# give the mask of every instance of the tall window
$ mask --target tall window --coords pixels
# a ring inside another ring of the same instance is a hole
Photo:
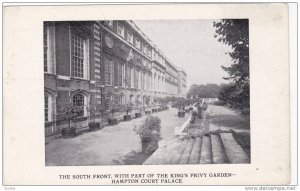
[[[140,51],[140,41],[137,37],[135,40],[135,47],[139,49]]]
[[[126,87],[131,87],[130,82],[131,84],[131,68],[128,64],[126,67],[126,78],[125,76],[126,82]]]
[[[81,107],[81,109],[78,113],[79,118],[80,117],[83,117],[84,115],[84,110],[85,102],[84,95],[83,95],[79,93],[77,94],[75,94],[72,99],[73,105],[76,106]]]
[[[44,115],[45,119],[45,122],[49,122],[49,96],[47,95],[45,95],[44,100],[44,109],[45,117]]]
[[[133,36],[132,32],[128,31],[127,36],[127,41],[131,44],[133,44]]]
[[[147,90],[148,90],[148,73],[145,72],[144,75],[144,89]]]
[[[143,44],[142,46],[142,50],[145,55],[146,53],[147,45]]]
[[[112,101],[112,95],[106,95],[105,98],[105,108],[107,111],[110,107],[110,105]]]
[[[152,75],[148,74],[148,90],[151,90],[151,76]]]
[[[141,72],[141,89],[144,90],[145,88],[145,73],[143,72]]]
[[[124,26],[120,23],[118,21],[117,28],[117,34],[118,34],[124,38],[125,37],[124,33],[125,35],[124,30]]]
[[[124,95],[121,94],[119,97],[119,104],[124,104]]]
[[[156,51],[153,50],[153,56],[154,60],[157,60],[157,55]]]
[[[108,85],[112,85],[112,69],[113,63],[112,59],[110,59],[106,57],[104,58],[105,72],[105,84]]]
[[[141,89],[142,80],[140,79],[142,79],[141,74],[141,70],[137,70],[137,77],[138,89]]]
[[[49,52],[49,28],[47,24],[44,25],[43,38],[44,54],[44,72],[49,72],[49,68],[48,64],[49,58],[48,60]]]
[[[86,42],[87,44],[87,40],[83,38],[78,35],[72,35],[72,70],[73,77],[83,78],[87,78],[87,50],[86,52],[87,47]]]
[[[123,74],[124,70],[123,72],[124,68],[124,65],[120,63],[119,65],[118,63],[119,68],[118,69],[118,86],[122,87],[123,85],[123,81],[124,75]]]
[[[131,67],[131,80],[130,87],[133,88],[134,87],[135,75],[134,77],[135,72],[134,71],[134,67]]]
[[[150,58],[151,56],[151,50],[148,46],[147,48],[147,54]]]

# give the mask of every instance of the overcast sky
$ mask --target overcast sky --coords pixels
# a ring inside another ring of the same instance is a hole
[[[224,53],[230,49],[219,42],[213,37],[215,33],[215,29],[213,26],[213,20],[152,20],[150,21],[134,21],[149,38],[157,45],[174,64],[184,69],[188,76],[188,89],[191,84],[201,84],[214,83],[219,84],[228,82],[222,79],[222,77],[227,76],[227,73],[221,69],[221,65],[228,66],[232,63],[230,56]]]

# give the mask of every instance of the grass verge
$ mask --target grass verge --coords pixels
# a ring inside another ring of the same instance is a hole
[[[235,132],[234,130],[233,135],[238,144],[241,145],[242,148],[249,158],[250,160],[251,158],[251,152],[250,137],[250,133],[248,132]]]

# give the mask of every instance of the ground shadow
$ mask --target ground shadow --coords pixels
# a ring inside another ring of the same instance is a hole
[[[113,164],[118,165],[141,165],[150,157],[152,153],[146,154],[148,153],[132,151],[129,153],[120,160],[113,160]]]

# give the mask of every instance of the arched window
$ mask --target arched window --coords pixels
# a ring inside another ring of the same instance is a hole
[[[85,96],[82,94],[79,93],[75,94],[72,98],[72,100],[73,106],[77,106],[83,108],[79,111],[78,116],[79,117],[83,117],[85,112],[85,107],[84,109],[85,103]]]
[[[45,93],[44,96],[44,118],[45,122],[51,122],[53,119],[53,100],[51,96],[49,94]]]

